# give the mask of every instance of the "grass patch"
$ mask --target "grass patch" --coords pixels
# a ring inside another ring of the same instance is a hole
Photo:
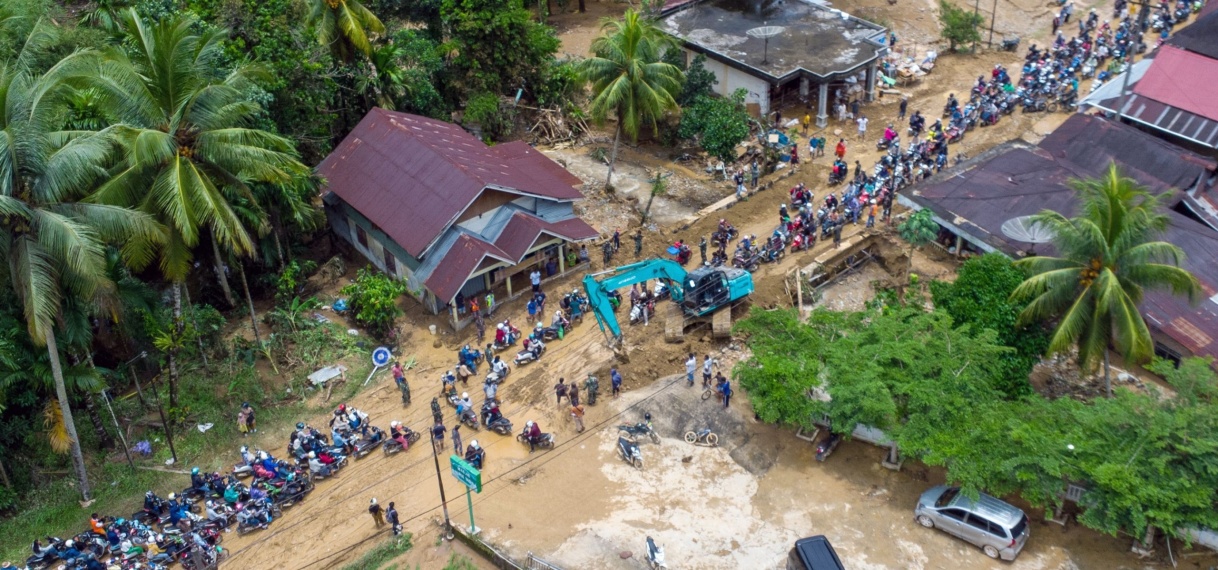
[[[342,570],[375,570],[394,558],[408,551],[412,546],[411,533],[405,533],[377,546],[367,552],[356,561],[343,567]]]
[[[456,553],[452,553],[447,563],[442,570],[477,570],[477,567],[470,558]]]

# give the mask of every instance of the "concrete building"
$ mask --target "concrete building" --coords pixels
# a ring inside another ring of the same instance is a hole
[[[567,250],[569,243],[597,237],[598,232],[573,213],[573,203],[583,197],[578,188],[583,182],[521,140],[489,147],[455,124],[377,108],[370,111],[334,151],[316,169],[326,180],[322,201],[332,230],[376,267],[407,282],[411,294],[433,313],[449,311],[455,327],[463,325],[464,301],[494,292],[500,301],[530,289],[528,275],[536,268],[548,277],[568,271]]]
[[[727,96],[739,89],[746,89],[745,103],[762,117],[787,104],[816,101],[816,125],[827,125],[830,97],[849,84],[861,83],[867,101],[874,97],[878,64],[887,50],[884,44],[886,30],[882,27],[831,8],[804,0],[705,0],[672,4],[665,8],[659,25],[680,41],[688,63],[697,53],[707,56],[707,69],[716,75],[718,95]],[[749,35],[748,31],[767,26],[781,27],[781,31],[767,40]]]

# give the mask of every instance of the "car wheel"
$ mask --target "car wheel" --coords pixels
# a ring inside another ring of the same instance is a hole
[[[934,521],[925,515],[919,515],[916,520],[921,525],[927,528],[934,528]]]
[[[991,558],[995,559],[999,559],[999,551],[994,547],[990,545],[985,545],[982,549],[985,554]]]

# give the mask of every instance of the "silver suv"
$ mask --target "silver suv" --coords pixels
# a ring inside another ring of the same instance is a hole
[[[958,488],[939,485],[930,489],[920,496],[915,512],[915,521],[927,528],[937,528],[980,547],[988,557],[1014,560],[1027,541],[1029,535],[1027,515],[1020,509],[986,494],[981,494],[976,501],[962,494]]]

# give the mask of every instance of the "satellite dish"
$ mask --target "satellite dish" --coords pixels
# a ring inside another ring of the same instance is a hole
[[[1052,231],[1046,226],[1035,220],[1035,216],[1021,216],[1007,220],[1002,224],[1001,231],[1006,237],[1019,242],[1028,243],[1033,245],[1050,242],[1054,236]],[[1028,248],[1030,252],[1035,248]]]
[[[763,39],[764,43],[763,60],[762,64],[768,64],[768,39],[784,32],[785,28],[781,26],[762,26],[747,30],[746,34],[751,37]]]

